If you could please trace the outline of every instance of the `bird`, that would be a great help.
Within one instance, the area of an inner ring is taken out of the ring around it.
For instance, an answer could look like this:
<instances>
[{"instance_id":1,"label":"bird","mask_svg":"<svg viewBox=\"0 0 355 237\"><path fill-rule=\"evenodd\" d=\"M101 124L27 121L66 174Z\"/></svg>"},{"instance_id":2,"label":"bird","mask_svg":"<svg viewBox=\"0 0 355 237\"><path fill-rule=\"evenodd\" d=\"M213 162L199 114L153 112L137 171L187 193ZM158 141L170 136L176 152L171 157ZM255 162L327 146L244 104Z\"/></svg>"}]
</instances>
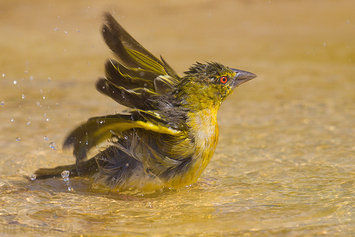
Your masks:
<instances>
[{"instance_id":1,"label":"bird","mask_svg":"<svg viewBox=\"0 0 355 237\"><path fill-rule=\"evenodd\" d=\"M79 176L93 178L93 185L117 192L121 192L129 190L137 190L141 192L149 192L166 189L176 189L191 185L196 182L209 163L217 145L219 132L217 120L217 113L223 101L240 85L256 77L253 73L228 67L216 62L196 62L180 77L162 57L157 58L147 50L130 35L114 18L110 13L105 13L102 32L105 42L115 55L115 59L108 59L105 65L105 77L99 78L96 84L96 90L128 108L124 112L109 115L90 118L71 132L64 141L63 149L72 148L76 160L75 164L60 166L53 168L40 168L35 173L37 179L60 177L63 171L69 171L70 177ZM87 153L94 147L99 147L98 153L88 160Z\"/></svg>"}]
</instances>

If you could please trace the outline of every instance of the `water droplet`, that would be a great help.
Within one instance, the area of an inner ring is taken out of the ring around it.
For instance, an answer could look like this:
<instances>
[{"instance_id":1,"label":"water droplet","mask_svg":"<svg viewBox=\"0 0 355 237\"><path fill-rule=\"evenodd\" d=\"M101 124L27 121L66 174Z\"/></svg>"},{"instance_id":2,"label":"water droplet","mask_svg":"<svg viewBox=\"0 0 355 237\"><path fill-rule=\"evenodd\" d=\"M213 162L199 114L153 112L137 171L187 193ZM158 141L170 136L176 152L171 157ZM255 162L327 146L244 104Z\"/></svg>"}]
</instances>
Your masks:
<instances>
[{"instance_id":1,"label":"water droplet","mask_svg":"<svg viewBox=\"0 0 355 237\"><path fill-rule=\"evenodd\" d=\"M44 140L47 141L48 141L48 137L46 136L44 136Z\"/></svg>"},{"instance_id":2,"label":"water droplet","mask_svg":"<svg viewBox=\"0 0 355 237\"><path fill-rule=\"evenodd\" d=\"M65 182L68 187L68 191L74 191L74 189L70 186L69 179L70 171L66 170L64 170L61 174L62 177L64 182Z\"/></svg>"},{"instance_id":3,"label":"water droplet","mask_svg":"<svg viewBox=\"0 0 355 237\"><path fill-rule=\"evenodd\" d=\"M5 77L5 74L3 72L2 77Z\"/></svg>"},{"instance_id":4,"label":"water droplet","mask_svg":"<svg viewBox=\"0 0 355 237\"><path fill-rule=\"evenodd\" d=\"M10 121L13 122L14 120L12 117Z\"/></svg>"},{"instance_id":5,"label":"water droplet","mask_svg":"<svg viewBox=\"0 0 355 237\"><path fill-rule=\"evenodd\" d=\"M68 170L64 170L61 174L62 177L65 182L68 182L69 181L69 177L70 173Z\"/></svg>"},{"instance_id":6,"label":"water droplet","mask_svg":"<svg viewBox=\"0 0 355 237\"><path fill-rule=\"evenodd\" d=\"M12 84L15 84L16 86L17 82L16 80L12 82L14 83Z\"/></svg>"},{"instance_id":7,"label":"water droplet","mask_svg":"<svg viewBox=\"0 0 355 237\"><path fill-rule=\"evenodd\" d=\"M34 174L33 173L30 177L30 178L32 181L36 180L36 175Z\"/></svg>"},{"instance_id":8,"label":"water droplet","mask_svg":"<svg viewBox=\"0 0 355 237\"><path fill-rule=\"evenodd\" d=\"M23 93L22 95L22 99L25 99L25 95Z\"/></svg>"},{"instance_id":9,"label":"water droplet","mask_svg":"<svg viewBox=\"0 0 355 237\"><path fill-rule=\"evenodd\" d=\"M18 137L17 136L16 141L20 141L21 139L22 138Z\"/></svg>"},{"instance_id":10,"label":"water droplet","mask_svg":"<svg viewBox=\"0 0 355 237\"><path fill-rule=\"evenodd\" d=\"M30 121L25 124L29 125L31 124L31 123Z\"/></svg>"},{"instance_id":11,"label":"water droplet","mask_svg":"<svg viewBox=\"0 0 355 237\"><path fill-rule=\"evenodd\" d=\"M54 142L50 142L49 145L50 148L55 149L56 148L56 144Z\"/></svg>"},{"instance_id":12,"label":"water droplet","mask_svg":"<svg viewBox=\"0 0 355 237\"><path fill-rule=\"evenodd\" d=\"M43 96L43 99L45 99L45 96Z\"/></svg>"},{"instance_id":13,"label":"water droplet","mask_svg":"<svg viewBox=\"0 0 355 237\"><path fill-rule=\"evenodd\" d=\"M5 103L6 102L2 101L1 100L0 105L4 105Z\"/></svg>"}]
</instances>

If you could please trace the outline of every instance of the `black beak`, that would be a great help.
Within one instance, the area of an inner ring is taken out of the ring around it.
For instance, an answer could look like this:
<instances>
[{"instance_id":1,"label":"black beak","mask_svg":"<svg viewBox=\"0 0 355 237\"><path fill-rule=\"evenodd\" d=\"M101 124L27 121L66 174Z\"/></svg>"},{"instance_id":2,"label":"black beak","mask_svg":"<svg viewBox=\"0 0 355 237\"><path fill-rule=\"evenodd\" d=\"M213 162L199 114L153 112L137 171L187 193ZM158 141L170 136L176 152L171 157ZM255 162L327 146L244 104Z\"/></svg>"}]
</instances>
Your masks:
<instances>
[{"instance_id":1,"label":"black beak","mask_svg":"<svg viewBox=\"0 0 355 237\"><path fill-rule=\"evenodd\" d=\"M236 71L236 75L233 80L233 86L234 88L252 79L258 77L254 74L249 72L236 69L232 69L235 73Z\"/></svg>"}]
</instances>

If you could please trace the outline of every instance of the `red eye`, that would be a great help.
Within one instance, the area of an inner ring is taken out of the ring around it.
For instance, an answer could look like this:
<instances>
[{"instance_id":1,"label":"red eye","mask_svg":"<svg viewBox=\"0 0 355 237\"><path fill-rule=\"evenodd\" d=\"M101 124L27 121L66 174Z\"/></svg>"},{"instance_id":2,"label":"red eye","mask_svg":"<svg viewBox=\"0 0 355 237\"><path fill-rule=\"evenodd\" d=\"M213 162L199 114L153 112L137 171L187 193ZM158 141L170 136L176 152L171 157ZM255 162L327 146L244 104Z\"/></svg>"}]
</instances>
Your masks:
<instances>
[{"instance_id":1,"label":"red eye","mask_svg":"<svg viewBox=\"0 0 355 237\"><path fill-rule=\"evenodd\" d=\"M227 83L228 79L226 76L223 76L220 78L220 82L223 84Z\"/></svg>"}]
</instances>

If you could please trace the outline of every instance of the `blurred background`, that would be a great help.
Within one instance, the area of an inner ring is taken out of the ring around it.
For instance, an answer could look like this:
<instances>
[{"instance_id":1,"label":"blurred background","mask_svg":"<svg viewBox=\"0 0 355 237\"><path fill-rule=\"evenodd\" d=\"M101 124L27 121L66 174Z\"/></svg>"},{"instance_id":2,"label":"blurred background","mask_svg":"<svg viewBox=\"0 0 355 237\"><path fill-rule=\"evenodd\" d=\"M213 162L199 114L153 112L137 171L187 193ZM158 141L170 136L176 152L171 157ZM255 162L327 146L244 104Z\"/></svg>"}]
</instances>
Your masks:
<instances>
[{"instance_id":1,"label":"blurred background","mask_svg":"<svg viewBox=\"0 0 355 237\"><path fill-rule=\"evenodd\" d=\"M325 235L351 235L355 230L354 212L355 108L355 2L350 0L280 1L211 0L183 1L80 1L27 1L0 1L0 231L3 235L38 234L146 235L153 236L183 235L300 236ZM223 104L219 113L220 137L215 155L197 184L168 192L130 197L115 193L103 193L92 189L89 180L71 179L72 192L63 180L31 181L26 180L38 167L51 167L75 162L70 150L62 151L62 143L67 134L78 125L91 117L120 112L125 108L95 91L95 81L104 75L104 62L113 55L103 41L101 34L103 15L107 10L133 37L156 56L161 55L181 76L194 62L215 61L231 67L256 73L258 77L238 88Z\"/></svg>"}]
</instances>

